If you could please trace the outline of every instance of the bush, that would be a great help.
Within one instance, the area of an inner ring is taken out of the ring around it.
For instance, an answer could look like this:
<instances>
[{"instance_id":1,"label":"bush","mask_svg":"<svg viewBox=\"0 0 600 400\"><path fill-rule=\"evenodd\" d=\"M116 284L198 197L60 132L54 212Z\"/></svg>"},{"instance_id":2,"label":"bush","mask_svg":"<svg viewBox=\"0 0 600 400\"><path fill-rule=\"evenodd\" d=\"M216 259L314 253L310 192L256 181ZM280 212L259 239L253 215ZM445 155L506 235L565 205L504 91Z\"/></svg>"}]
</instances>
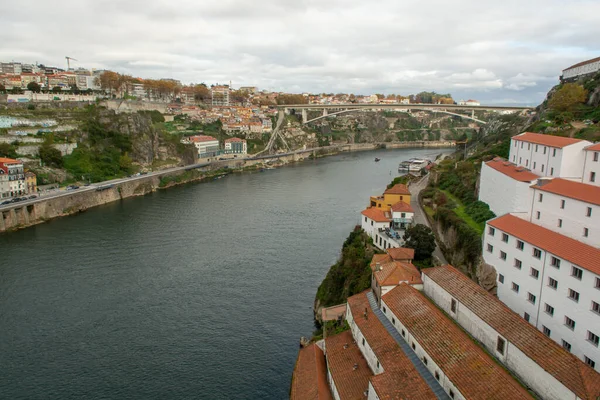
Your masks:
<instances>
[{"instance_id":1,"label":"bush","mask_svg":"<svg viewBox=\"0 0 600 400\"><path fill-rule=\"evenodd\" d=\"M482 223L488 220L496 217L496 215L489 209L489 205L487 203L479 201L475 201L475 202L465 207L466 213L472 217L477 223Z\"/></svg>"},{"instance_id":2,"label":"bush","mask_svg":"<svg viewBox=\"0 0 600 400\"><path fill-rule=\"evenodd\" d=\"M53 147L49 142L46 142L40 146L39 151L39 155L41 160L45 165L60 168L63 166L63 160L61 152L57 149Z\"/></svg>"}]
</instances>

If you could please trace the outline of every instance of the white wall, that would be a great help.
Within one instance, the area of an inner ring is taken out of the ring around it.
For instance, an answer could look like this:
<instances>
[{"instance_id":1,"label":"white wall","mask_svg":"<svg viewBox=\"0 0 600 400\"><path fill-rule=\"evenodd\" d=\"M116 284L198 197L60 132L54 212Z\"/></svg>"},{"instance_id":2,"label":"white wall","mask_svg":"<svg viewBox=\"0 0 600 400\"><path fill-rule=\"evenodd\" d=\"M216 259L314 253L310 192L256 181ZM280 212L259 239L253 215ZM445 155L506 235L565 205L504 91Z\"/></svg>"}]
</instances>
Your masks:
<instances>
[{"instance_id":1,"label":"white wall","mask_svg":"<svg viewBox=\"0 0 600 400\"><path fill-rule=\"evenodd\" d=\"M561 234L595 247L600 247L600 206L599 206L570 198L536 189L531 189L534 191L532 212L529 218L530 222L540 225ZM584 228L588 228L588 237L583 236ZM592 213L590 217L587 216L588 207L592 209ZM561 201L565 200L565 208L561 210ZM540 212L540 219L537 218L537 212ZM562 226L559 227L559 220L562 220ZM540 202L540 193L542 197Z\"/></svg>"},{"instance_id":2,"label":"white wall","mask_svg":"<svg viewBox=\"0 0 600 400\"><path fill-rule=\"evenodd\" d=\"M583 141L566 146L562 148L557 148L520 141L513 138L511 142L509 157L509 161L519 165L530 169L535 173L542 176L572 178L581 178L583 171L584 158L582 153L584 148L592 144L591 142Z\"/></svg>"},{"instance_id":3,"label":"white wall","mask_svg":"<svg viewBox=\"0 0 600 400\"><path fill-rule=\"evenodd\" d=\"M351 311L350 304L348 304L346 314L346 319L351 329L352 334L360 350L367 362L374 375L377 375L385 371L382 366L370 345L362 333L360 329L354 320ZM370 310L368 315L372 318L377 318ZM356 310L360 312L365 312L360 310Z\"/></svg>"},{"instance_id":4,"label":"white wall","mask_svg":"<svg viewBox=\"0 0 600 400\"><path fill-rule=\"evenodd\" d=\"M451 302L453 298L448 292L423 273L424 288L426 295L431 299L473 337L479 341L489 352L504 364L522 380L526 385L530 387L544 399L560 400L567 399L576 399L576 395L551 375L494 329L475 314L467 307L454 298L457 302L455 314L451 310ZM506 341L504 354L497 352L497 346L498 336Z\"/></svg>"},{"instance_id":5,"label":"white wall","mask_svg":"<svg viewBox=\"0 0 600 400\"><path fill-rule=\"evenodd\" d=\"M380 399L376 393L374 388L371 382L369 380L368 393L368 399L366 400L380 400Z\"/></svg>"},{"instance_id":6,"label":"white wall","mask_svg":"<svg viewBox=\"0 0 600 400\"><path fill-rule=\"evenodd\" d=\"M591 142L586 141L582 141L562 148L563 154L561 160L561 177L568 178L581 178L583 174L585 154L584 148L592 144Z\"/></svg>"},{"instance_id":7,"label":"white wall","mask_svg":"<svg viewBox=\"0 0 600 400\"><path fill-rule=\"evenodd\" d=\"M327 362L327 377L330 389L334 399L336 400L340 400L340 396L332 376L330 372L329 362Z\"/></svg>"},{"instance_id":8,"label":"white wall","mask_svg":"<svg viewBox=\"0 0 600 400\"><path fill-rule=\"evenodd\" d=\"M584 170L581 182L587 184L598 186L600 186L600 151L585 151L585 157ZM591 174L593 171L595 174L595 180L593 183L591 180ZM595 157L598 161L593 161Z\"/></svg>"},{"instance_id":9,"label":"white wall","mask_svg":"<svg viewBox=\"0 0 600 400\"><path fill-rule=\"evenodd\" d=\"M577 67L569 69L563 71L563 79L567 79L581 75L595 72L600 70L600 61L595 61L597 62L587 64Z\"/></svg>"},{"instance_id":10,"label":"white wall","mask_svg":"<svg viewBox=\"0 0 600 400\"><path fill-rule=\"evenodd\" d=\"M498 216L513 212L529 214L531 207L531 200L532 192L530 188L531 183L517 181L506 175L490 167L483 163L481 169L479 193L479 200L488 204L493 212Z\"/></svg>"}]
</instances>

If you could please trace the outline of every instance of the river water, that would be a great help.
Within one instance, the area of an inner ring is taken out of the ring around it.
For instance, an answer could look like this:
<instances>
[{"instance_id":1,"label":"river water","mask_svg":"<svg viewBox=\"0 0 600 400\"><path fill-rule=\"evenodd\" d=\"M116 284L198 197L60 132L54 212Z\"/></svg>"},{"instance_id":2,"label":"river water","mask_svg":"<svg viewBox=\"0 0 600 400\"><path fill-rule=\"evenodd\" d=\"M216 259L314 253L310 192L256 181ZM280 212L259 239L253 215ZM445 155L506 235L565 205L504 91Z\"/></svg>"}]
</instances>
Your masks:
<instances>
[{"instance_id":1,"label":"river water","mask_svg":"<svg viewBox=\"0 0 600 400\"><path fill-rule=\"evenodd\" d=\"M5 399L287 399L300 336L310 336L313 328L311 307L317 287L338 256L343 241L359 220L359 212L368 204L368 195L380 193L395 175L398 162L413 157L434 158L440 149L415 149L350 153L260 173L233 175L209 183L191 184L88 210L87 212L0 236L0 398Z\"/></svg>"}]
</instances>

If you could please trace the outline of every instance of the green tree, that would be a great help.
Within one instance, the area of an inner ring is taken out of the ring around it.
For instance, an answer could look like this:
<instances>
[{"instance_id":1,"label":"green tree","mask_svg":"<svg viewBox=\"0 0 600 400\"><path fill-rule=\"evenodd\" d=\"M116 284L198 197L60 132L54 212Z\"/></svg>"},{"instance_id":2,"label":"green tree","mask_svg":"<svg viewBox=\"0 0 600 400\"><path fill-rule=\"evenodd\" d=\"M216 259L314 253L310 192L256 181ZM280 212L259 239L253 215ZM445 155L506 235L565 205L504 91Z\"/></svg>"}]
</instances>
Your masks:
<instances>
[{"instance_id":1,"label":"green tree","mask_svg":"<svg viewBox=\"0 0 600 400\"><path fill-rule=\"evenodd\" d=\"M27 89L35 93L40 93L41 89L41 86L36 82L31 82L27 84Z\"/></svg>"},{"instance_id":2,"label":"green tree","mask_svg":"<svg viewBox=\"0 0 600 400\"><path fill-rule=\"evenodd\" d=\"M0 143L0 156L5 157L12 158L16 158L17 156L16 150L16 146L8 143Z\"/></svg>"},{"instance_id":3,"label":"green tree","mask_svg":"<svg viewBox=\"0 0 600 400\"><path fill-rule=\"evenodd\" d=\"M6 91L6 89L4 85L0 83L0 91L1 93L5 93Z\"/></svg>"},{"instance_id":4,"label":"green tree","mask_svg":"<svg viewBox=\"0 0 600 400\"><path fill-rule=\"evenodd\" d=\"M406 247L411 248L415 250L415 260L420 261L431 258L432 254L436 247L435 238L431 229L423 224L417 224L414 226L409 228L405 231L404 238Z\"/></svg>"},{"instance_id":5,"label":"green tree","mask_svg":"<svg viewBox=\"0 0 600 400\"><path fill-rule=\"evenodd\" d=\"M580 85L575 83L566 83L558 90L554 94L551 98L548 103L549 108L556 111L561 112L573 111L574 107L585 102L587 99L587 90Z\"/></svg>"},{"instance_id":6,"label":"green tree","mask_svg":"<svg viewBox=\"0 0 600 400\"><path fill-rule=\"evenodd\" d=\"M53 166L59 168L63 166L63 160L61 152L57 149L52 146L52 140L47 140L39 147L39 155L41 160L45 165L49 166Z\"/></svg>"},{"instance_id":7,"label":"green tree","mask_svg":"<svg viewBox=\"0 0 600 400\"><path fill-rule=\"evenodd\" d=\"M52 93L60 93L62 92L62 88L60 86L56 86L52 88Z\"/></svg>"}]
</instances>

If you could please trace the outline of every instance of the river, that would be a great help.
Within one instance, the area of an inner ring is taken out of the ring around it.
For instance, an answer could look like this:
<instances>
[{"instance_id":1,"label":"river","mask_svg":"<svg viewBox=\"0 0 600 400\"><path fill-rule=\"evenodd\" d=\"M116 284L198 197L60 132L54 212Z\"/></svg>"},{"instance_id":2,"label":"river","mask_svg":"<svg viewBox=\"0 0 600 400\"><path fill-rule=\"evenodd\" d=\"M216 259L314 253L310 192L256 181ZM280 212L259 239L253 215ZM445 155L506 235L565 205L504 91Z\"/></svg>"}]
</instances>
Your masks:
<instances>
[{"instance_id":1,"label":"river","mask_svg":"<svg viewBox=\"0 0 600 400\"><path fill-rule=\"evenodd\" d=\"M259 173L233 175L208 183L190 184L88 210L87 212L0 236L0 399L77 399L84 398L137 399L287 399L300 336L310 336L314 328L311 307L318 285L338 256L343 241L359 220L359 212L368 204L368 195L380 193L395 175L398 162L413 157L434 157L445 149L403 149L344 154Z\"/></svg>"}]
</instances>

